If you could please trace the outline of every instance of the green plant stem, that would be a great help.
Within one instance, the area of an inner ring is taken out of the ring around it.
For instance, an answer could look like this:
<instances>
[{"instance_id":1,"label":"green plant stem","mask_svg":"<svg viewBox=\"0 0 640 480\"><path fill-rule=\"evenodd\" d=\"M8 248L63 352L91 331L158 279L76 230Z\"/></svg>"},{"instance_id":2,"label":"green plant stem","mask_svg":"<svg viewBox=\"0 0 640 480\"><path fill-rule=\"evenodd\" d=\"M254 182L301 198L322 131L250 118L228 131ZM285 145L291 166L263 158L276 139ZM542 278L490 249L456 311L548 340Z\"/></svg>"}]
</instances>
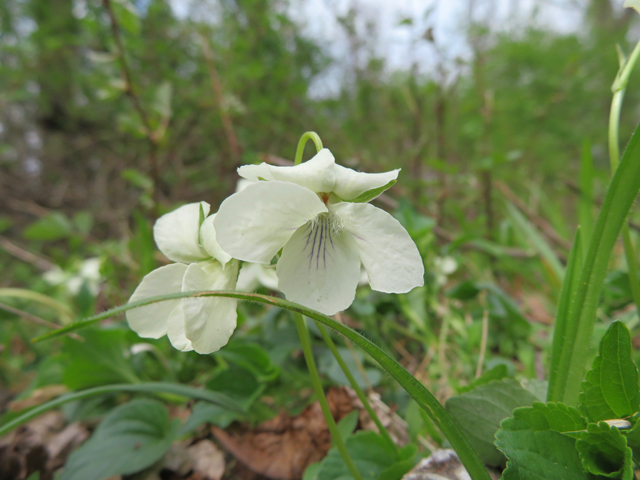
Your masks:
<instances>
[{"instance_id":1,"label":"green plant stem","mask_svg":"<svg viewBox=\"0 0 640 480\"><path fill-rule=\"evenodd\" d=\"M640 53L640 41L636 46L632 54L622 67L618 76L614 82L613 87L613 95L610 112L609 125L609 156L612 176L618 167L619 161L619 127L622 104L626 90L629 76L637 60ZM632 297L639 315L640 313L640 282L638 279L638 268L635 251L627 221L622 226L622 234Z\"/></svg>"},{"instance_id":2,"label":"green plant stem","mask_svg":"<svg viewBox=\"0 0 640 480\"><path fill-rule=\"evenodd\" d=\"M298 332L307 366L314 388L333 441L349 471L355 480L363 480L352 459L341 436L334 419L324 392L318 372L315 363L311 346L311 341L305 318L299 313L295 313L294 315Z\"/></svg>"},{"instance_id":3,"label":"green plant stem","mask_svg":"<svg viewBox=\"0 0 640 480\"><path fill-rule=\"evenodd\" d=\"M324 326L316 321L315 323L323 338L348 380L351 386L356 393L370 417L376 425L380 433L385 439L389 445L396 453L399 451L397 446L391 437L388 431L383 425L368 401L367 397L354 378L332 339Z\"/></svg>"},{"instance_id":4,"label":"green plant stem","mask_svg":"<svg viewBox=\"0 0 640 480\"><path fill-rule=\"evenodd\" d=\"M215 297L231 298L274 306L300 314L317 321L339 333L358 346L379 364L381 368L397 381L402 388L410 395L449 441L472 480L491 480L489 473L463 432L456 422L429 390L414 377L400 364L381 348L354 330L319 312L283 299L259 294L230 291L207 291L203 292L181 292L147 298L143 300L117 307L34 339L33 342L54 338L69 332L79 330L129 310L162 301L184 298ZM613 183L617 187L620 182L631 182L631 187L625 183L621 185L628 194L623 200L627 212L640 187L640 164L636 172L626 159L626 152L621 164L624 171L615 177ZM615 223L618 217L613 210L609 216L601 217ZM606 198L602 208L607 213L610 209L611 198ZM629 148L633 151L640 150L640 144L636 147L633 141ZM637 172L638 178L628 174ZM597 224L596 230L602 227Z\"/></svg>"},{"instance_id":5,"label":"green plant stem","mask_svg":"<svg viewBox=\"0 0 640 480\"><path fill-rule=\"evenodd\" d=\"M233 400L221 394L184 385L159 382L142 384L119 384L103 386L66 394L29 410L16 418L0 426L0 436L44 413L67 403L105 394L125 392L167 394L207 401L240 413L244 413Z\"/></svg>"},{"instance_id":6,"label":"green plant stem","mask_svg":"<svg viewBox=\"0 0 640 480\"><path fill-rule=\"evenodd\" d=\"M304 152L304 148L308 140L312 140L316 147L318 153L323 147L322 141L317 133L312 131L304 133L301 137L298 143L296 151L294 165L299 165L302 161L302 157Z\"/></svg>"}]
</instances>

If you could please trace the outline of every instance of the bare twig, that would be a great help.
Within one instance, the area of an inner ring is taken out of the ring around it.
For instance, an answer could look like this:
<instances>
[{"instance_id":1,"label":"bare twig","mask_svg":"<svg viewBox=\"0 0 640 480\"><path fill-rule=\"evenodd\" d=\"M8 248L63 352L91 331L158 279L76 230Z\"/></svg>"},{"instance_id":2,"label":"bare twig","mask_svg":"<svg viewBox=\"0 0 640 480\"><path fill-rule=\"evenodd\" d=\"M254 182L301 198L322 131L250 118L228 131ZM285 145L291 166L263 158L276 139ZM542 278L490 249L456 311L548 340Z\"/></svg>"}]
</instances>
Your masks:
<instances>
[{"instance_id":1,"label":"bare twig","mask_svg":"<svg viewBox=\"0 0 640 480\"><path fill-rule=\"evenodd\" d=\"M110 0L103 0L103 5L110 19L112 33L117 50L121 70L125 83L125 92L130 99L133 106L139 115L145 129L145 134L149 147L149 163L150 173L153 183L153 195L156 205L158 198L158 192L159 172L157 158L158 139L154 135L148 115L142 106L141 102L135 90L130 67L127 62L118 24L117 19L113 11Z\"/></svg>"},{"instance_id":2,"label":"bare twig","mask_svg":"<svg viewBox=\"0 0 640 480\"><path fill-rule=\"evenodd\" d=\"M0 302L0 309L14 314L32 322L52 329L58 329L62 327L54 323L48 321L30 313L5 304ZM71 331L68 335L76 340L84 341L84 339Z\"/></svg>"},{"instance_id":3,"label":"bare twig","mask_svg":"<svg viewBox=\"0 0 640 480\"><path fill-rule=\"evenodd\" d=\"M239 162L241 157L241 149L234 131L232 122L227 109L224 103L222 85L213 59L213 55L208 40L203 33L201 35L201 40L203 51L211 82L212 88L215 94L225 134L229 147L230 152L235 162Z\"/></svg>"},{"instance_id":4,"label":"bare twig","mask_svg":"<svg viewBox=\"0 0 640 480\"><path fill-rule=\"evenodd\" d=\"M8 253L19 259L31 264L44 271L48 271L54 267L53 263L30 252L16 245L3 236L0 236L0 248L4 249Z\"/></svg>"}]
</instances>

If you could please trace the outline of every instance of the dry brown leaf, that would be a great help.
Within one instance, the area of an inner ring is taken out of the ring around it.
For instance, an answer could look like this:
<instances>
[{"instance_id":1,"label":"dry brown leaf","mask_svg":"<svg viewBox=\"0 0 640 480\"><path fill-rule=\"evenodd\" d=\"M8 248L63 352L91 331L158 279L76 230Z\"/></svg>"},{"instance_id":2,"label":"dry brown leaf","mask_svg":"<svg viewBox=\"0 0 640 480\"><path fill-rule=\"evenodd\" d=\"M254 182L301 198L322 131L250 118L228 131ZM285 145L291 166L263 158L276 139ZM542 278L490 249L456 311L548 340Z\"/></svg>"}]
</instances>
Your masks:
<instances>
[{"instance_id":1,"label":"dry brown leaf","mask_svg":"<svg viewBox=\"0 0 640 480\"><path fill-rule=\"evenodd\" d=\"M217 448L215 444L208 440L203 440L187 448L187 453L191 461L193 471L192 476L197 473L202 480L220 480L224 474L225 468L225 462L223 453Z\"/></svg>"},{"instance_id":2,"label":"dry brown leaf","mask_svg":"<svg viewBox=\"0 0 640 480\"><path fill-rule=\"evenodd\" d=\"M299 416L291 417L283 412L275 418L263 423L252 429L246 426L237 426L230 428L228 432L212 426L213 433L226 449L253 471L267 477L279 480L291 480L301 478L304 471L309 464L321 460L329 450L331 443L330 435L319 404L315 402L304 410ZM355 409L347 389L333 387L326 394L334 419L338 421Z\"/></svg>"},{"instance_id":3,"label":"dry brown leaf","mask_svg":"<svg viewBox=\"0 0 640 480\"><path fill-rule=\"evenodd\" d=\"M383 425L389 433L393 441L398 445L403 446L409 443L410 438L408 432L408 427L406 422L400 417L387 405L382 401L380 395L375 392L369 392L368 397L369 403ZM345 388L351 399L353 406L359 410L359 424L362 429L378 432L378 428L365 409L362 403L357 396L353 389Z\"/></svg>"},{"instance_id":4,"label":"dry brown leaf","mask_svg":"<svg viewBox=\"0 0 640 480\"><path fill-rule=\"evenodd\" d=\"M13 480L23 480L33 473L39 471L41 480L49 480L53 478L53 471L63 465L71 451L88 437L89 433L85 428L76 423L64 427L64 416L59 412L49 412L11 432L0 440L0 479L9 478Z\"/></svg>"}]
</instances>

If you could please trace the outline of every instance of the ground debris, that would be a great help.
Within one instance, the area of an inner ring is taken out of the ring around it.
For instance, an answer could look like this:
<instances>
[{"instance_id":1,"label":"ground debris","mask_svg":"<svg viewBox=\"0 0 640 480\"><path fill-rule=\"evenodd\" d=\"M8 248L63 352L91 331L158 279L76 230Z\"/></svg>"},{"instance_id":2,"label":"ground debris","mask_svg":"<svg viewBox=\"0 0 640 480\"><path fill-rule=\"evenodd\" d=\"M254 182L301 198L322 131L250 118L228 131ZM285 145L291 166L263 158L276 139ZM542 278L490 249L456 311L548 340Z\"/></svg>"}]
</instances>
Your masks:
<instances>
[{"instance_id":1,"label":"ground debris","mask_svg":"<svg viewBox=\"0 0 640 480\"><path fill-rule=\"evenodd\" d=\"M431 456L422 460L410 471L403 476L402 480L472 480L453 449L441 449L433 452ZM490 474L494 480L500 479L500 474L496 472L490 471Z\"/></svg>"},{"instance_id":2,"label":"ground debris","mask_svg":"<svg viewBox=\"0 0 640 480\"><path fill-rule=\"evenodd\" d=\"M64 417L60 412L49 412L22 426L0 439L0 480L24 480L35 472L40 472L40 480L51 480L55 470L62 466L73 449L82 443L89 435L88 430L79 424L75 423L65 426Z\"/></svg>"},{"instance_id":3,"label":"ground debris","mask_svg":"<svg viewBox=\"0 0 640 480\"><path fill-rule=\"evenodd\" d=\"M188 441L174 443L162 462L161 469L166 473L167 469L175 474L170 478L176 478L187 480L220 480L225 472L225 462L224 455L211 440L205 439L190 445ZM166 478L165 474L164 476L158 478Z\"/></svg>"},{"instance_id":4,"label":"ground debris","mask_svg":"<svg viewBox=\"0 0 640 480\"><path fill-rule=\"evenodd\" d=\"M213 427L212 432L225 448L254 472L273 479L284 480L299 479L309 464L320 460L326 455L331 445L331 438L319 404L315 402L306 408L299 416L291 417L284 411L276 417L253 428L243 425L235 425L226 431ZM327 391L327 397L334 419L338 421L355 409L351 397L345 388L334 388Z\"/></svg>"}]
</instances>

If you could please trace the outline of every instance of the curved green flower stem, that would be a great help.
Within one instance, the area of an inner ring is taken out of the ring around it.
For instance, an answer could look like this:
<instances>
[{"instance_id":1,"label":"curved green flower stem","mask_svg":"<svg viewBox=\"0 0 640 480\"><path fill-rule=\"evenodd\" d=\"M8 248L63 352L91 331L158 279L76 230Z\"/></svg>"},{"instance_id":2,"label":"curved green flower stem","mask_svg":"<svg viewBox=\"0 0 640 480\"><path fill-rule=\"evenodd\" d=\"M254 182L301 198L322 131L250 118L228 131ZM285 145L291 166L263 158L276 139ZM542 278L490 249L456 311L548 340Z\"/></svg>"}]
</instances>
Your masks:
<instances>
[{"instance_id":1,"label":"curved green flower stem","mask_svg":"<svg viewBox=\"0 0 640 480\"><path fill-rule=\"evenodd\" d=\"M184 385L158 382L141 384L119 384L96 387L63 395L55 399L40 405L11 420L0 427L0 436L44 413L67 403L105 394L125 392L167 394L207 401L241 413L245 413L233 400L221 394Z\"/></svg>"},{"instance_id":2,"label":"curved green flower stem","mask_svg":"<svg viewBox=\"0 0 640 480\"><path fill-rule=\"evenodd\" d=\"M318 152L322 150L323 146L322 142L319 136L316 132L310 131L304 133L301 137L297 146L295 157L294 165L299 165L302 161L302 157L304 152L304 148L308 140L312 140L314 143Z\"/></svg>"},{"instance_id":3,"label":"curved green flower stem","mask_svg":"<svg viewBox=\"0 0 640 480\"><path fill-rule=\"evenodd\" d=\"M323 338L348 380L353 389L362 403L365 409L377 427L380 433L384 438L392 449L397 453L399 450L397 446L371 406L365 394L356 381L343 359L331 337L323 325L316 321L315 323Z\"/></svg>"},{"instance_id":4,"label":"curved green flower stem","mask_svg":"<svg viewBox=\"0 0 640 480\"><path fill-rule=\"evenodd\" d=\"M360 347L370 356L414 399L449 441L472 480L491 480L490 475L463 432L455 421L434 396L400 364L381 348L354 330L323 314L287 300L264 295L231 291L209 291L207 292L181 292L153 297L114 308L84 320L48 333L32 340L34 342L50 339L94 324L128 310L162 301L192 297L222 297L255 302L278 307L306 316L338 332ZM625 175L620 177L630 181L636 177ZM632 199L627 203L631 204Z\"/></svg>"},{"instance_id":5,"label":"curved green flower stem","mask_svg":"<svg viewBox=\"0 0 640 480\"><path fill-rule=\"evenodd\" d=\"M609 123L609 156L612 175L615 174L619 161L619 129L620 115L622 104L630 74L640 54L640 42L638 42L631 55L627 61L623 63L614 83L612 88L613 92L613 97L611 105ZM628 221L625 221L622 227L622 234L632 296L638 312L640 315L640 282L638 279L638 267L635 251L629 230Z\"/></svg>"},{"instance_id":6,"label":"curved green flower stem","mask_svg":"<svg viewBox=\"0 0 640 480\"><path fill-rule=\"evenodd\" d=\"M336 424L322 386L320 378L314 361L309 332L304 317L299 313L295 313L294 316L304 355L314 388L333 441L349 471L355 480L363 480L352 459L348 451Z\"/></svg>"}]
</instances>

